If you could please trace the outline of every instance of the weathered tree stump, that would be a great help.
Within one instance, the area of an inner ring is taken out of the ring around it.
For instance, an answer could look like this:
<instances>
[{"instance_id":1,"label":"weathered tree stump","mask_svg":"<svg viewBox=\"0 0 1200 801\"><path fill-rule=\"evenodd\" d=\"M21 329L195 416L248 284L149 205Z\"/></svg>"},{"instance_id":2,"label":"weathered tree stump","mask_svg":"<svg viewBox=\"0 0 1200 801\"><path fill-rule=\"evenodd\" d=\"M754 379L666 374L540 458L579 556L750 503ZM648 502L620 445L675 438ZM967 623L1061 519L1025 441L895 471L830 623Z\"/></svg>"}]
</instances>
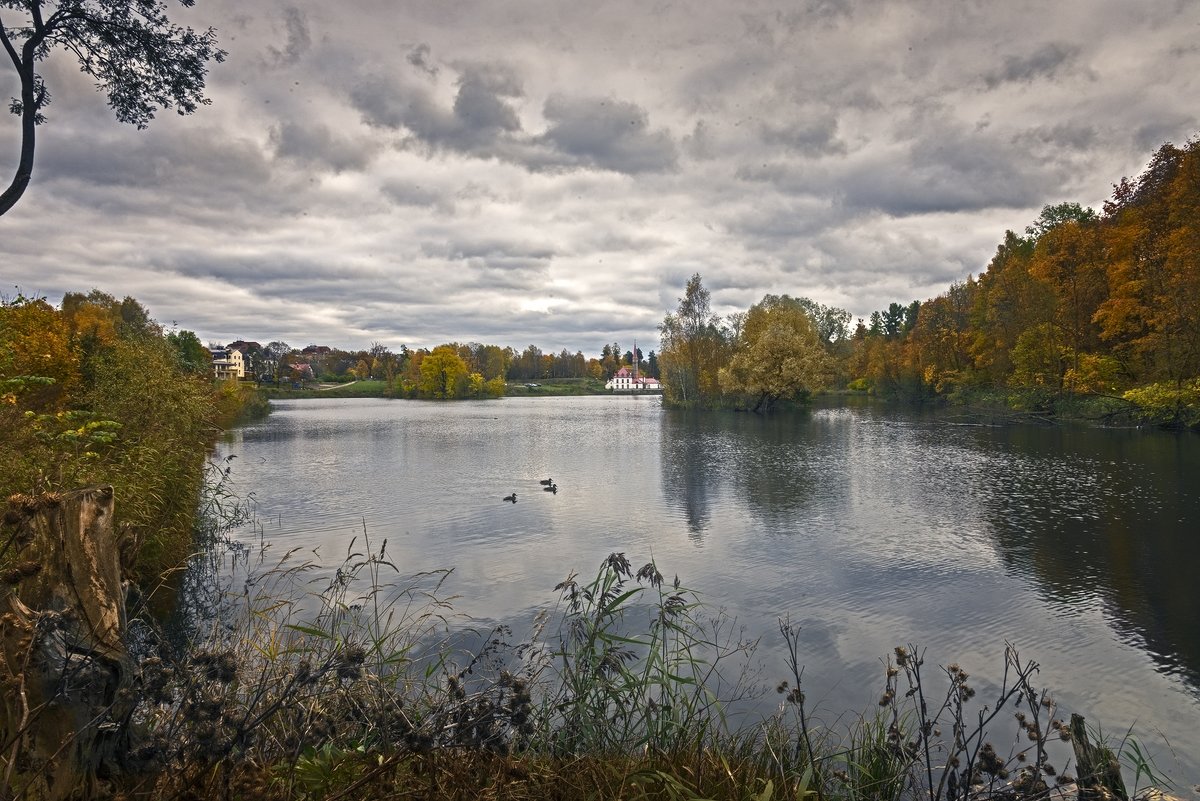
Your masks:
<instances>
[{"instance_id":1,"label":"weathered tree stump","mask_svg":"<svg viewBox=\"0 0 1200 801\"><path fill-rule=\"evenodd\" d=\"M10 792L14 782L45 783L29 794L56 799L91 796L96 790L96 779L118 771L128 750L128 725L135 703L131 689L136 671L125 645L126 620L121 559L123 539L113 528L114 495L112 486L94 486L66 493L11 497L4 521L17 551L15 567L5 572L7 596L0 603L0 681L4 682L2 727L4 772L0 792Z\"/></svg>"},{"instance_id":2,"label":"weathered tree stump","mask_svg":"<svg viewBox=\"0 0 1200 801\"><path fill-rule=\"evenodd\" d=\"M1081 801L1112 801L1116 799L1128 801L1128 794L1121 775L1119 762L1112 750L1101 744L1092 744L1087 733L1083 716L1073 713L1070 722L1071 739L1076 761L1078 797Z\"/></svg>"}]
</instances>

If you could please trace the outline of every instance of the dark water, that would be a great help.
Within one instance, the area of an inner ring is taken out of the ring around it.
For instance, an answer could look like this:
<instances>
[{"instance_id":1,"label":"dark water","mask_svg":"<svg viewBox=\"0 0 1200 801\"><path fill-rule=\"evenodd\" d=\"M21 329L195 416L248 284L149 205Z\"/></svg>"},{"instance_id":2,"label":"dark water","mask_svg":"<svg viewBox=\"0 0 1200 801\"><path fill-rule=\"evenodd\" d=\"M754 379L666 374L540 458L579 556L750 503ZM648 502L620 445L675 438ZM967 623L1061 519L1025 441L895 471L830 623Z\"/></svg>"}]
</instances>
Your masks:
<instances>
[{"instance_id":1,"label":"dark water","mask_svg":"<svg viewBox=\"0 0 1200 801\"><path fill-rule=\"evenodd\" d=\"M661 569L736 616L750 636L762 636L763 681L784 677L775 619L785 614L801 624L807 695L826 719L870 707L881 686L881 657L906 642L925 646L929 663L957 662L984 682L999 676L1006 641L1042 665L1041 677L1062 705L1117 733L1132 725L1187 797L1200 772L1200 437L1152 432L958 425L954 419L869 406L824 408L793 416L676 413L662 410L656 398L586 397L443 403L371 400L277 402L269 419L230 433L220 453L235 454L236 489L258 497L260 525L239 535L317 551L332 565L364 528L408 571L455 567L449 590L461 596L455 609L482 620L525 622L554 601L553 586L574 569L587 577L607 553L624 550L636 566L653 556ZM550 476L560 485L557 496L542 492L536 480ZM516 506L499 500L515 490Z\"/></svg>"}]
</instances>

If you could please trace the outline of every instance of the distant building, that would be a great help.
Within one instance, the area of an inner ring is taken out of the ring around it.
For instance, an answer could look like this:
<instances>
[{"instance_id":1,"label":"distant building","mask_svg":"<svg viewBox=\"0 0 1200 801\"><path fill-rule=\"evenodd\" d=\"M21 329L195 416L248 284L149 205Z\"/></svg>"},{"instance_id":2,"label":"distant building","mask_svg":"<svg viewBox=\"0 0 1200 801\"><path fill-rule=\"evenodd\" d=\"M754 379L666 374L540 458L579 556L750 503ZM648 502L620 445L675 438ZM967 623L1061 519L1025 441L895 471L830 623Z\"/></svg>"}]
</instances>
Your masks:
<instances>
[{"instance_id":1,"label":"distant building","mask_svg":"<svg viewBox=\"0 0 1200 801\"><path fill-rule=\"evenodd\" d=\"M239 380L245 376L245 361L241 351L233 348L220 348L211 350L215 377L221 380Z\"/></svg>"},{"instance_id":2,"label":"distant building","mask_svg":"<svg viewBox=\"0 0 1200 801\"><path fill-rule=\"evenodd\" d=\"M287 366L288 374L289 379L295 384L305 381L311 381L315 380L313 368L310 364L302 362L296 362Z\"/></svg>"},{"instance_id":3,"label":"distant building","mask_svg":"<svg viewBox=\"0 0 1200 801\"><path fill-rule=\"evenodd\" d=\"M636 366L632 370L628 367L623 367L605 384L606 388L616 392L661 392L661 383L656 379L651 377L638 375Z\"/></svg>"}]
</instances>

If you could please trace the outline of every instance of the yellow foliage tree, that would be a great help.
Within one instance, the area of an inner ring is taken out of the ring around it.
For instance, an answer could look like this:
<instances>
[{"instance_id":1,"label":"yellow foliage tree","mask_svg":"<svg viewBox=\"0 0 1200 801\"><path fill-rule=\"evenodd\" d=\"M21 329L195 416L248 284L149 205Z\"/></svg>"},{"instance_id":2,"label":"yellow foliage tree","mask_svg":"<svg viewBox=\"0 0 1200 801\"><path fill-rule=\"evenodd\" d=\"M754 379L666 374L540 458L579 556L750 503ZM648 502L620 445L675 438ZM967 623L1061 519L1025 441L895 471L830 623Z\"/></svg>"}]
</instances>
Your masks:
<instances>
[{"instance_id":1,"label":"yellow foliage tree","mask_svg":"<svg viewBox=\"0 0 1200 801\"><path fill-rule=\"evenodd\" d=\"M417 391L421 397L436 399L450 399L457 396L460 382L468 380L468 368L454 346L442 345L435 348L420 361L420 379Z\"/></svg>"},{"instance_id":2,"label":"yellow foliage tree","mask_svg":"<svg viewBox=\"0 0 1200 801\"><path fill-rule=\"evenodd\" d=\"M25 400L31 407L52 408L71 392L78 380L79 359L71 347L69 331L61 315L45 301L20 299L12 303L0 304L0 380L15 382L19 379L30 377L51 379L52 383L45 385L32 395L26 395ZM3 394L7 396L17 389L15 384Z\"/></svg>"},{"instance_id":3,"label":"yellow foliage tree","mask_svg":"<svg viewBox=\"0 0 1200 801\"><path fill-rule=\"evenodd\" d=\"M799 400L824 387L833 368L813 322L802 306L793 297L769 295L749 310L744 322L735 353L727 367L720 371L721 387L725 392L745 398L745 406L756 412L767 411L780 400Z\"/></svg>"}]
</instances>

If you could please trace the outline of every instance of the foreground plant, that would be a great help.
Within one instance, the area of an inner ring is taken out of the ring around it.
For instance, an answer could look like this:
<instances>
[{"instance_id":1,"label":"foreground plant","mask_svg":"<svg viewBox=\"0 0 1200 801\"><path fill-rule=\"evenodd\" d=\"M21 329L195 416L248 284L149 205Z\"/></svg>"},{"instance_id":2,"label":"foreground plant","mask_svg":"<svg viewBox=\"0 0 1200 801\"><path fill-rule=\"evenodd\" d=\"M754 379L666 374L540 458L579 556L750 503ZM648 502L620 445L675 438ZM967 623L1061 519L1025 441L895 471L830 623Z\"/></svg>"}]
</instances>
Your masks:
<instances>
[{"instance_id":1,"label":"foreground plant","mask_svg":"<svg viewBox=\"0 0 1200 801\"><path fill-rule=\"evenodd\" d=\"M290 550L266 570L211 565L205 576L227 579L184 643L151 626L136 626L131 651L140 677L119 700L126 713L104 725L127 750L111 762L124 773L89 786L143 799L229 798L334 799L393 797L472 798L484 793L503 798L709 798L874 801L1042 798L1070 782L1063 748L1080 737L1060 720L1053 698L1033 685L1038 667L1007 648L1004 677L993 703L980 705L965 670L950 664L938 682L926 677L922 651L900 647L885 663L885 685L878 710L842 730L814 724L806 705L796 627L781 621L790 678L778 686L785 699L778 713L753 725L730 727L725 704L752 691L746 668L756 643L743 640L721 614L708 619L699 597L676 580L667 583L653 561L636 571L623 553L610 554L587 583L572 575L558 586L559 606L539 618L527 637L515 638L506 626L473 633L453 613L453 598L443 594L449 570L405 577L387 555L387 542L372 548L364 532L331 576ZM5 798L37 798L48 785L31 766L27 735L43 708L31 706L2 733L0 763ZM1126 797L1102 744L1077 784L1082 798ZM207 498L233 520L246 514L222 489L227 467L213 466L217 478ZM1151 764L1134 744L1138 777L1156 779ZM64 680L47 703L69 701L72 683ZM1002 721L1015 721L1015 738L1002 746ZM7 663L10 684L24 668L16 658ZM26 647L34 650L43 634L31 629ZM17 587L27 578L17 572L7 579Z\"/></svg>"}]
</instances>

